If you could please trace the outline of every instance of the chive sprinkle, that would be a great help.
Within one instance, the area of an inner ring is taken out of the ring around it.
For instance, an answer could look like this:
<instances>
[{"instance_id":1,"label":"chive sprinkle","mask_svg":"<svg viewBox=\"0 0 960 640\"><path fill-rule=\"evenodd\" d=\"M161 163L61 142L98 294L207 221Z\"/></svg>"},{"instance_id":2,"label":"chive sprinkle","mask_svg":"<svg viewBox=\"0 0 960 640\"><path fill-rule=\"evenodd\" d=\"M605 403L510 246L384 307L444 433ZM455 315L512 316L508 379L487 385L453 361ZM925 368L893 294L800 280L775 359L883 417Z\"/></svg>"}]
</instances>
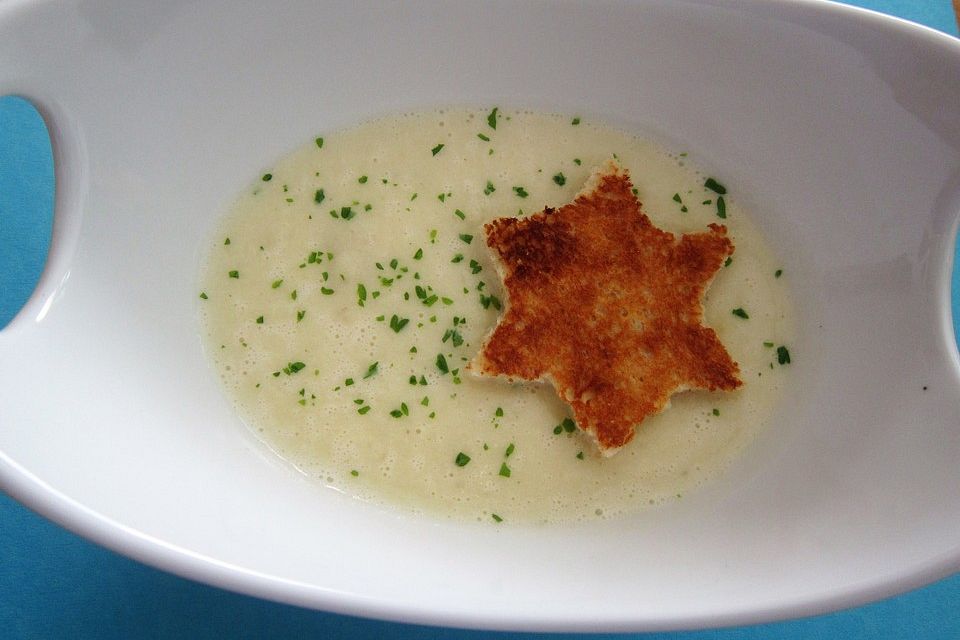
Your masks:
<instances>
[{"instance_id":1,"label":"chive sprinkle","mask_svg":"<svg viewBox=\"0 0 960 640\"><path fill-rule=\"evenodd\" d=\"M726 212L725 199L721 196L719 196L716 201L717 213L718 218L724 219L727 217Z\"/></svg>"},{"instance_id":2,"label":"chive sprinkle","mask_svg":"<svg viewBox=\"0 0 960 640\"><path fill-rule=\"evenodd\" d=\"M464 467L470 462L471 458L466 454L460 451L455 458L455 462L456 466L460 467Z\"/></svg>"},{"instance_id":3,"label":"chive sprinkle","mask_svg":"<svg viewBox=\"0 0 960 640\"><path fill-rule=\"evenodd\" d=\"M422 248L418 248L418 249L413 256L414 261L415 260L419 260L423 257L423 252Z\"/></svg>"},{"instance_id":4,"label":"chive sprinkle","mask_svg":"<svg viewBox=\"0 0 960 640\"><path fill-rule=\"evenodd\" d=\"M491 516L494 521L498 523L502 522L503 518L497 514L492 512Z\"/></svg>"},{"instance_id":5,"label":"chive sprinkle","mask_svg":"<svg viewBox=\"0 0 960 640\"><path fill-rule=\"evenodd\" d=\"M200 298L205 300L208 299L208 295L204 292L201 292L199 296Z\"/></svg>"},{"instance_id":6,"label":"chive sprinkle","mask_svg":"<svg viewBox=\"0 0 960 640\"><path fill-rule=\"evenodd\" d=\"M518 197L525 198L529 195L525 188L521 186L514 186L513 189Z\"/></svg>"},{"instance_id":7,"label":"chive sprinkle","mask_svg":"<svg viewBox=\"0 0 960 640\"><path fill-rule=\"evenodd\" d=\"M563 173L561 172L554 175L552 179L554 183L555 183L559 186L565 185L566 179Z\"/></svg>"},{"instance_id":8,"label":"chive sprinkle","mask_svg":"<svg viewBox=\"0 0 960 640\"><path fill-rule=\"evenodd\" d=\"M271 285L271 288L275 289L279 288L282 284L283 283L283 279L279 279L274 281L273 281Z\"/></svg>"},{"instance_id":9,"label":"chive sprinkle","mask_svg":"<svg viewBox=\"0 0 960 640\"><path fill-rule=\"evenodd\" d=\"M774 277L777 278L781 277L783 270L781 269L777 269L774 273Z\"/></svg>"},{"instance_id":10,"label":"chive sprinkle","mask_svg":"<svg viewBox=\"0 0 960 640\"><path fill-rule=\"evenodd\" d=\"M493 193L496 190L494 186L491 181L488 180L485 187L484 192L485 195L489 195Z\"/></svg>"},{"instance_id":11,"label":"chive sprinkle","mask_svg":"<svg viewBox=\"0 0 960 640\"><path fill-rule=\"evenodd\" d=\"M449 371L448 365L446 359L443 354L438 354L437 358L435 363L438 370L443 374L447 374Z\"/></svg>"},{"instance_id":12,"label":"chive sprinkle","mask_svg":"<svg viewBox=\"0 0 960 640\"><path fill-rule=\"evenodd\" d=\"M580 124L581 119L579 118L581 117L574 117L571 122L571 125L575 126Z\"/></svg>"},{"instance_id":13,"label":"chive sprinkle","mask_svg":"<svg viewBox=\"0 0 960 640\"><path fill-rule=\"evenodd\" d=\"M465 218L465 213L458 209L454 211L454 215L455 215L462 220L466 219Z\"/></svg>"},{"instance_id":14,"label":"chive sprinkle","mask_svg":"<svg viewBox=\"0 0 960 640\"><path fill-rule=\"evenodd\" d=\"M717 193L723 195L727 193L727 189L723 185L719 183L712 177L708 177L704 183L704 187Z\"/></svg>"},{"instance_id":15,"label":"chive sprinkle","mask_svg":"<svg viewBox=\"0 0 960 640\"><path fill-rule=\"evenodd\" d=\"M505 463L502 463L499 471L499 475L503 477L509 478L511 475L511 470L509 466Z\"/></svg>"},{"instance_id":16,"label":"chive sprinkle","mask_svg":"<svg viewBox=\"0 0 960 640\"><path fill-rule=\"evenodd\" d=\"M732 314L743 319L749 319L748 313L742 308L737 308L732 310Z\"/></svg>"},{"instance_id":17,"label":"chive sprinkle","mask_svg":"<svg viewBox=\"0 0 960 640\"><path fill-rule=\"evenodd\" d=\"M487 142L491 141L489 137L482 133L478 133L477 136L480 139L486 142Z\"/></svg>"},{"instance_id":18,"label":"chive sprinkle","mask_svg":"<svg viewBox=\"0 0 960 640\"><path fill-rule=\"evenodd\" d=\"M271 173L267 173L262 176L262 180L263 182L267 182L271 181L273 177Z\"/></svg>"},{"instance_id":19,"label":"chive sprinkle","mask_svg":"<svg viewBox=\"0 0 960 640\"><path fill-rule=\"evenodd\" d=\"M375 362L370 365L369 366L367 371L362 378L366 379L370 378L378 372L378 362Z\"/></svg>"},{"instance_id":20,"label":"chive sprinkle","mask_svg":"<svg viewBox=\"0 0 960 640\"><path fill-rule=\"evenodd\" d=\"M506 449L505 452L504 456L506 457L510 457L514 451L516 446L512 443L510 443Z\"/></svg>"},{"instance_id":21,"label":"chive sprinkle","mask_svg":"<svg viewBox=\"0 0 960 640\"><path fill-rule=\"evenodd\" d=\"M490 127L495 130L497 126L497 117L498 107L494 107L490 113L487 118L487 122Z\"/></svg>"},{"instance_id":22,"label":"chive sprinkle","mask_svg":"<svg viewBox=\"0 0 960 640\"><path fill-rule=\"evenodd\" d=\"M473 235L469 234L459 234L459 238L464 242L468 244L472 243Z\"/></svg>"},{"instance_id":23,"label":"chive sprinkle","mask_svg":"<svg viewBox=\"0 0 960 640\"><path fill-rule=\"evenodd\" d=\"M432 155L435 156L443 149L445 145L443 143L439 143L434 147L431 150Z\"/></svg>"},{"instance_id":24,"label":"chive sprinkle","mask_svg":"<svg viewBox=\"0 0 960 640\"><path fill-rule=\"evenodd\" d=\"M784 346L777 347L777 351L778 363L781 365L788 364L792 361L788 349Z\"/></svg>"},{"instance_id":25,"label":"chive sprinkle","mask_svg":"<svg viewBox=\"0 0 960 640\"><path fill-rule=\"evenodd\" d=\"M358 183L361 184L365 184L368 180L368 176L364 175L363 175L358 178Z\"/></svg>"},{"instance_id":26,"label":"chive sprinkle","mask_svg":"<svg viewBox=\"0 0 960 640\"><path fill-rule=\"evenodd\" d=\"M232 270L228 272L228 276L231 278L238 279L239 277L239 272L236 270Z\"/></svg>"},{"instance_id":27,"label":"chive sprinkle","mask_svg":"<svg viewBox=\"0 0 960 640\"><path fill-rule=\"evenodd\" d=\"M324 144L324 138L320 137L315 138L315 142L318 148L322 148Z\"/></svg>"},{"instance_id":28,"label":"chive sprinkle","mask_svg":"<svg viewBox=\"0 0 960 640\"><path fill-rule=\"evenodd\" d=\"M394 332L398 333L409 323L409 319L405 318L399 318L395 313L391 318L390 323L390 327Z\"/></svg>"}]
</instances>

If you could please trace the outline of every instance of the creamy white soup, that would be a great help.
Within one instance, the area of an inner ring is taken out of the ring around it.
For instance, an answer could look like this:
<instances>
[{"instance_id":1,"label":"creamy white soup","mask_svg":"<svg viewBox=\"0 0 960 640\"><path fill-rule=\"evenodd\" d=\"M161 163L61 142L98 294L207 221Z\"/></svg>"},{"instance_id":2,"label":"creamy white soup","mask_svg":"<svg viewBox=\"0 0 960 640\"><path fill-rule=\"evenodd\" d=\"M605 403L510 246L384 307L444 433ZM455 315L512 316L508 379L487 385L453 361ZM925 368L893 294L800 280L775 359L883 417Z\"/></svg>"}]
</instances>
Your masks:
<instances>
[{"instance_id":1,"label":"creamy white soup","mask_svg":"<svg viewBox=\"0 0 960 640\"><path fill-rule=\"evenodd\" d=\"M438 516L478 520L501 526L515 522L558 522L605 518L674 501L723 472L768 421L789 371L792 312L782 267L737 201L736 187L691 167L683 150L671 153L640 137L578 117L500 110L443 110L388 117L318 138L266 169L239 197L214 237L201 277L201 306L207 349L243 419L274 451L318 483L363 499ZM601 458L591 440L574 428L569 409L546 383L515 383L477 376L463 369L495 325L506 300L484 239L483 222L502 216L522 216L568 203L594 169L613 156L629 171L646 214L659 226L674 233L703 231L710 222L724 223L737 249L706 292L705 316L741 369L744 387L732 393L692 391L676 394L669 409L644 421L633 441L612 458Z\"/></svg>"}]
</instances>

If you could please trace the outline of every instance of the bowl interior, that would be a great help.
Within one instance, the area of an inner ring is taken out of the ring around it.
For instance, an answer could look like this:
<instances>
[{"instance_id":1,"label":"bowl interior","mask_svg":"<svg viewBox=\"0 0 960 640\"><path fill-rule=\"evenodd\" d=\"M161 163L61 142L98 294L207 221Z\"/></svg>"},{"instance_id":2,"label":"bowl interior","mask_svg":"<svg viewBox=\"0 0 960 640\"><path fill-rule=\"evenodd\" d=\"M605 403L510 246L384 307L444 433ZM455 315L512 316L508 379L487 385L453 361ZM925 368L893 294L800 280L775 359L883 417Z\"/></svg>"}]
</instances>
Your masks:
<instances>
[{"instance_id":1,"label":"bowl interior","mask_svg":"<svg viewBox=\"0 0 960 640\"><path fill-rule=\"evenodd\" d=\"M472 4L287 3L268 9L224 2L29 6L0 12L0 57L12 61L0 91L22 93L40 106L52 131L59 183L51 262L34 299L0 338L0 479L5 489L52 518L112 547L161 567L248 593L344 612L455 625L521 628L639 629L744 622L819 611L890 594L957 569L960 511L955 462L960 456L960 374L949 310L950 262L960 209L960 113L943 105L960 104L960 45L946 37L854 10L818 3L747 2L533 3ZM240 424L202 350L196 300L197 271L215 224L234 194L263 168L312 136L382 114L422 107L497 104L585 114L690 150L695 162L731 182L783 261L798 309L793 383L766 434L722 480L675 505L608 522L558 527L484 527L419 518L318 489L267 450Z\"/></svg>"}]
</instances>

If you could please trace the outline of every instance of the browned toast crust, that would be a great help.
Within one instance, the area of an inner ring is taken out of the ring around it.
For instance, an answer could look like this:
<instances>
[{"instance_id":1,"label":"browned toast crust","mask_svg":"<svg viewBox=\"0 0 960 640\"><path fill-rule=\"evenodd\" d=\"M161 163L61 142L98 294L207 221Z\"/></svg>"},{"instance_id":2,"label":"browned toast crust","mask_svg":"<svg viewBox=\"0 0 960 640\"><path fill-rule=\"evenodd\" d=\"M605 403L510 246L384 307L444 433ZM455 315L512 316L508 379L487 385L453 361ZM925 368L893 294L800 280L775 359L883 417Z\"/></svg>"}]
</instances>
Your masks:
<instances>
[{"instance_id":1,"label":"browned toast crust","mask_svg":"<svg viewBox=\"0 0 960 640\"><path fill-rule=\"evenodd\" d=\"M578 426L593 436L602 452L608 456L632 439L636 427L648 416L663 410L674 392L688 389L731 390L740 386L739 370L712 329L703 325L702 296L718 269L735 250L722 225L711 224L707 232L676 236L655 227L641 209L627 173L612 165L594 176L575 201L558 209L548 209L524 219L500 217L485 225L487 243L496 258L508 297L505 312L470 368L481 374L528 380L551 380L561 397L571 405Z\"/></svg>"}]
</instances>

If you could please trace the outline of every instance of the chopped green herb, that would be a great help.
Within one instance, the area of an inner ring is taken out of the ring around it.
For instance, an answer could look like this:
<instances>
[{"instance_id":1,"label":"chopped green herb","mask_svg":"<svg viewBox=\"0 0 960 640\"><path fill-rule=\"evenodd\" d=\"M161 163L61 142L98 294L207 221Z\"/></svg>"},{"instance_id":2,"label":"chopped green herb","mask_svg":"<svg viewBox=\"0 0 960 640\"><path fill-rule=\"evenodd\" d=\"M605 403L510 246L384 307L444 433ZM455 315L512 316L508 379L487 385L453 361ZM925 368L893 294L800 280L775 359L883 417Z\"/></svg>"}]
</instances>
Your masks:
<instances>
[{"instance_id":1,"label":"chopped green herb","mask_svg":"<svg viewBox=\"0 0 960 640\"><path fill-rule=\"evenodd\" d=\"M580 124L580 117L574 117L572 121L571 120L571 125L575 126Z\"/></svg>"},{"instance_id":2,"label":"chopped green herb","mask_svg":"<svg viewBox=\"0 0 960 640\"><path fill-rule=\"evenodd\" d=\"M351 470L351 475L355 477L359 476L359 471L357 470Z\"/></svg>"},{"instance_id":3,"label":"chopped green herb","mask_svg":"<svg viewBox=\"0 0 960 640\"><path fill-rule=\"evenodd\" d=\"M394 332L398 333L409 323L409 319L405 318L399 318L395 313L391 318L390 323L390 327Z\"/></svg>"},{"instance_id":4,"label":"chopped green herb","mask_svg":"<svg viewBox=\"0 0 960 640\"><path fill-rule=\"evenodd\" d=\"M314 140L318 148L322 148L324 143L324 139L322 137L318 137Z\"/></svg>"},{"instance_id":5,"label":"chopped green herb","mask_svg":"<svg viewBox=\"0 0 960 640\"><path fill-rule=\"evenodd\" d=\"M774 273L774 277L777 278L781 277L783 270L781 269L777 269Z\"/></svg>"},{"instance_id":6,"label":"chopped green herb","mask_svg":"<svg viewBox=\"0 0 960 640\"><path fill-rule=\"evenodd\" d=\"M279 288L282 284L283 283L283 279L277 279L279 280L275 280L271 285L271 288L275 289Z\"/></svg>"},{"instance_id":7,"label":"chopped green herb","mask_svg":"<svg viewBox=\"0 0 960 640\"><path fill-rule=\"evenodd\" d=\"M400 409L394 409L389 412L391 416L395 418L399 418L403 415Z\"/></svg>"},{"instance_id":8,"label":"chopped green herb","mask_svg":"<svg viewBox=\"0 0 960 640\"><path fill-rule=\"evenodd\" d=\"M497 514L492 512L491 516L494 521L498 523L502 522L503 518Z\"/></svg>"},{"instance_id":9,"label":"chopped green herb","mask_svg":"<svg viewBox=\"0 0 960 640\"><path fill-rule=\"evenodd\" d=\"M505 463L502 463L499 471L499 475L508 478L511 476L511 470L509 466Z\"/></svg>"},{"instance_id":10,"label":"chopped green herb","mask_svg":"<svg viewBox=\"0 0 960 640\"><path fill-rule=\"evenodd\" d=\"M228 277L238 279L239 277L239 272L236 270L232 270L228 272Z\"/></svg>"},{"instance_id":11,"label":"chopped green herb","mask_svg":"<svg viewBox=\"0 0 960 640\"><path fill-rule=\"evenodd\" d=\"M297 290L295 289L291 291L290 296L292 300L296 300L297 298Z\"/></svg>"},{"instance_id":12,"label":"chopped green herb","mask_svg":"<svg viewBox=\"0 0 960 640\"><path fill-rule=\"evenodd\" d=\"M788 349L784 346L777 347L777 351L778 363L781 365L788 364L792 361Z\"/></svg>"},{"instance_id":13,"label":"chopped green herb","mask_svg":"<svg viewBox=\"0 0 960 640\"><path fill-rule=\"evenodd\" d=\"M487 142L491 141L489 137L482 133L478 133L477 136L480 139L486 142Z\"/></svg>"},{"instance_id":14,"label":"chopped green herb","mask_svg":"<svg viewBox=\"0 0 960 640\"><path fill-rule=\"evenodd\" d=\"M200 298L205 300L208 299L208 295L204 292L201 292L199 296Z\"/></svg>"},{"instance_id":15,"label":"chopped green herb","mask_svg":"<svg viewBox=\"0 0 960 640\"><path fill-rule=\"evenodd\" d=\"M576 157L573 161L576 165L580 166L582 163L581 159L577 158Z\"/></svg>"},{"instance_id":16,"label":"chopped green herb","mask_svg":"<svg viewBox=\"0 0 960 640\"><path fill-rule=\"evenodd\" d=\"M343 220L349 220L356 216L356 212L352 211L352 207L342 207L339 214Z\"/></svg>"},{"instance_id":17,"label":"chopped green herb","mask_svg":"<svg viewBox=\"0 0 960 640\"><path fill-rule=\"evenodd\" d=\"M357 413L361 415L365 415L367 413L372 409L369 405L367 405L360 407L357 411Z\"/></svg>"},{"instance_id":18,"label":"chopped green herb","mask_svg":"<svg viewBox=\"0 0 960 640\"><path fill-rule=\"evenodd\" d=\"M457 263L461 262L464 258L463 254L458 253L451 259L451 263Z\"/></svg>"},{"instance_id":19,"label":"chopped green herb","mask_svg":"<svg viewBox=\"0 0 960 640\"><path fill-rule=\"evenodd\" d=\"M502 417L504 416L504 412L502 408L503 407L498 407L495 411L495 416L498 417Z\"/></svg>"},{"instance_id":20,"label":"chopped green herb","mask_svg":"<svg viewBox=\"0 0 960 640\"><path fill-rule=\"evenodd\" d=\"M727 258L724 263L723 267L728 267L732 262L732 257L727 257Z\"/></svg>"},{"instance_id":21,"label":"chopped green herb","mask_svg":"<svg viewBox=\"0 0 960 640\"><path fill-rule=\"evenodd\" d=\"M681 195L680 197L679 193L675 193L672 198L674 202L680 203L682 202Z\"/></svg>"},{"instance_id":22,"label":"chopped green herb","mask_svg":"<svg viewBox=\"0 0 960 640\"><path fill-rule=\"evenodd\" d=\"M724 219L727 217L726 212L725 199L721 196L719 196L716 201L717 213L718 218Z\"/></svg>"},{"instance_id":23,"label":"chopped green herb","mask_svg":"<svg viewBox=\"0 0 960 640\"><path fill-rule=\"evenodd\" d=\"M486 309L492 306L497 310L501 310L502 307L501 302L496 296L492 295L487 296L480 294L480 300L481 306Z\"/></svg>"},{"instance_id":24,"label":"chopped green herb","mask_svg":"<svg viewBox=\"0 0 960 640\"><path fill-rule=\"evenodd\" d=\"M355 383L354 382L353 378L346 378L344 382L344 385L347 386L351 386Z\"/></svg>"},{"instance_id":25,"label":"chopped green herb","mask_svg":"<svg viewBox=\"0 0 960 640\"><path fill-rule=\"evenodd\" d=\"M717 416L721 415L720 414L720 412L718 408L713 408L712 413L712 415Z\"/></svg>"},{"instance_id":26,"label":"chopped green herb","mask_svg":"<svg viewBox=\"0 0 960 640\"><path fill-rule=\"evenodd\" d=\"M478 261L471 259L469 265L471 269L472 274L477 274L482 271L482 267Z\"/></svg>"},{"instance_id":27,"label":"chopped green herb","mask_svg":"<svg viewBox=\"0 0 960 640\"><path fill-rule=\"evenodd\" d=\"M305 317L306 311L304 310L299 310L296 315L297 319L297 322L299 322Z\"/></svg>"},{"instance_id":28,"label":"chopped green herb","mask_svg":"<svg viewBox=\"0 0 960 640\"><path fill-rule=\"evenodd\" d=\"M226 245L230 245L231 243L231 241L229 237L226 237L223 244Z\"/></svg>"},{"instance_id":29,"label":"chopped green herb","mask_svg":"<svg viewBox=\"0 0 960 640\"><path fill-rule=\"evenodd\" d=\"M460 451L455 458L455 462L456 466L460 467L464 467L470 462L471 458L466 454Z\"/></svg>"},{"instance_id":30,"label":"chopped green herb","mask_svg":"<svg viewBox=\"0 0 960 640\"><path fill-rule=\"evenodd\" d=\"M584 453L585 452L581 451L575 456L580 460L584 460Z\"/></svg>"},{"instance_id":31,"label":"chopped green herb","mask_svg":"<svg viewBox=\"0 0 960 640\"><path fill-rule=\"evenodd\" d=\"M465 213L458 209L454 210L454 214L462 220L466 219L465 218Z\"/></svg>"},{"instance_id":32,"label":"chopped green herb","mask_svg":"<svg viewBox=\"0 0 960 640\"><path fill-rule=\"evenodd\" d=\"M284 366L283 372L289 375L297 373L305 368L305 363L298 361L289 363L285 368Z\"/></svg>"},{"instance_id":33,"label":"chopped green herb","mask_svg":"<svg viewBox=\"0 0 960 640\"><path fill-rule=\"evenodd\" d=\"M375 362L370 365L369 366L367 371L362 378L366 379L370 378L378 372L378 362Z\"/></svg>"},{"instance_id":34,"label":"chopped green herb","mask_svg":"<svg viewBox=\"0 0 960 640\"><path fill-rule=\"evenodd\" d=\"M552 179L558 186L564 186L566 182L566 178L562 172L554 175Z\"/></svg>"},{"instance_id":35,"label":"chopped green herb","mask_svg":"<svg viewBox=\"0 0 960 640\"><path fill-rule=\"evenodd\" d=\"M443 374L449 373L449 368L445 356L442 354L438 354L437 358L435 363L438 370Z\"/></svg>"},{"instance_id":36,"label":"chopped green herb","mask_svg":"<svg viewBox=\"0 0 960 640\"><path fill-rule=\"evenodd\" d=\"M434 305L438 301L439 297L435 294L433 294L424 299L423 299L422 303L426 306L430 307Z\"/></svg>"},{"instance_id":37,"label":"chopped green herb","mask_svg":"<svg viewBox=\"0 0 960 640\"><path fill-rule=\"evenodd\" d=\"M562 421L561 425L566 433L573 433L576 429L576 424L571 418L567 417Z\"/></svg>"},{"instance_id":38,"label":"chopped green herb","mask_svg":"<svg viewBox=\"0 0 960 640\"><path fill-rule=\"evenodd\" d=\"M484 192L485 195L489 195L496 191L496 190L494 186L491 181L488 180L485 187Z\"/></svg>"},{"instance_id":39,"label":"chopped green herb","mask_svg":"<svg viewBox=\"0 0 960 640\"><path fill-rule=\"evenodd\" d=\"M267 173L262 176L262 180L263 182L267 182L271 181L273 177L271 173Z\"/></svg>"},{"instance_id":40,"label":"chopped green herb","mask_svg":"<svg viewBox=\"0 0 960 640\"><path fill-rule=\"evenodd\" d=\"M743 319L749 319L748 313L742 308L737 308L732 310L732 314L739 317Z\"/></svg>"},{"instance_id":41,"label":"chopped green herb","mask_svg":"<svg viewBox=\"0 0 960 640\"><path fill-rule=\"evenodd\" d=\"M414 261L415 260L420 260L423 256L423 252L422 248L418 248L418 249L413 256Z\"/></svg>"},{"instance_id":42,"label":"chopped green herb","mask_svg":"<svg viewBox=\"0 0 960 640\"><path fill-rule=\"evenodd\" d=\"M364 284L360 283L357 287L358 305L363 307L367 298L367 292L366 288Z\"/></svg>"},{"instance_id":43,"label":"chopped green herb","mask_svg":"<svg viewBox=\"0 0 960 640\"><path fill-rule=\"evenodd\" d=\"M443 149L445 145L442 143L435 145L431 150L432 155L435 156Z\"/></svg>"},{"instance_id":44,"label":"chopped green herb","mask_svg":"<svg viewBox=\"0 0 960 640\"><path fill-rule=\"evenodd\" d=\"M704 184L705 188L713 191L721 195L727 194L727 189L723 185L719 183L712 177L708 177Z\"/></svg>"},{"instance_id":45,"label":"chopped green herb","mask_svg":"<svg viewBox=\"0 0 960 640\"><path fill-rule=\"evenodd\" d=\"M494 107L490 113L487 118L487 123L492 129L496 129L497 125L497 117L498 107Z\"/></svg>"},{"instance_id":46,"label":"chopped green herb","mask_svg":"<svg viewBox=\"0 0 960 640\"><path fill-rule=\"evenodd\" d=\"M468 244L472 243L473 235L469 234L459 234L459 238L464 242Z\"/></svg>"},{"instance_id":47,"label":"chopped green herb","mask_svg":"<svg viewBox=\"0 0 960 640\"><path fill-rule=\"evenodd\" d=\"M330 295L334 294L335 290L325 287L321 287L321 293L324 295Z\"/></svg>"},{"instance_id":48,"label":"chopped green herb","mask_svg":"<svg viewBox=\"0 0 960 640\"><path fill-rule=\"evenodd\" d=\"M513 189L518 197L525 198L529 195L525 188L521 186L514 186Z\"/></svg>"},{"instance_id":49,"label":"chopped green herb","mask_svg":"<svg viewBox=\"0 0 960 640\"><path fill-rule=\"evenodd\" d=\"M510 443L506 449L505 452L504 456L506 457L510 457L514 451L516 446L512 443Z\"/></svg>"},{"instance_id":50,"label":"chopped green herb","mask_svg":"<svg viewBox=\"0 0 960 640\"><path fill-rule=\"evenodd\" d=\"M361 184L365 184L368 180L368 176L364 175L363 175L358 178L358 183Z\"/></svg>"},{"instance_id":51,"label":"chopped green herb","mask_svg":"<svg viewBox=\"0 0 960 640\"><path fill-rule=\"evenodd\" d=\"M774 346L774 342L764 341L762 345L766 348L771 348Z\"/></svg>"}]
</instances>

